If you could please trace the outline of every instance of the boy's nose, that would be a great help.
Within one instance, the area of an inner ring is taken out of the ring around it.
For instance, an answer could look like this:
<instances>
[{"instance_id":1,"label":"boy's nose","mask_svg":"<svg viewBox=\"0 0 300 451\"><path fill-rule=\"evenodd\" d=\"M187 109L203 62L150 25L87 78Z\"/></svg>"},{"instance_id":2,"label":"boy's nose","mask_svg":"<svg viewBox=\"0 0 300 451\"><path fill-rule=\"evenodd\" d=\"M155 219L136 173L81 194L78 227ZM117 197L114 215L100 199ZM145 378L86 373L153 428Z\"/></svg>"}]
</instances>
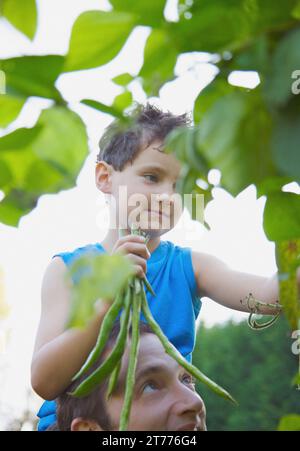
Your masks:
<instances>
[{"instance_id":1,"label":"boy's nose","mask_svg":"<svg viewBox=\"0 0 300 451\"><path fill-rule=\"evenodd\" d=\"M160 194L154 199L156 199L156 203L158 207L159 211L161 211L168 214L169 216L171 213L171 209L173 209L174 204L174 200L170 198L170 196L169 195L164 193L165 194Z\"/></svg>"},{"instance_id":2,"label":"boy's nose","mask_svg":"<svg viewBox=\"0 0 300 451\"><path fill-rule=\"evenodd\" d=\"M173 204L174 203L174 199L169 195L166 193L161 193L163 194L159 194L156 196L156 200L159 202L165 203L169 203Z\"/></svg>"}]
</instances>

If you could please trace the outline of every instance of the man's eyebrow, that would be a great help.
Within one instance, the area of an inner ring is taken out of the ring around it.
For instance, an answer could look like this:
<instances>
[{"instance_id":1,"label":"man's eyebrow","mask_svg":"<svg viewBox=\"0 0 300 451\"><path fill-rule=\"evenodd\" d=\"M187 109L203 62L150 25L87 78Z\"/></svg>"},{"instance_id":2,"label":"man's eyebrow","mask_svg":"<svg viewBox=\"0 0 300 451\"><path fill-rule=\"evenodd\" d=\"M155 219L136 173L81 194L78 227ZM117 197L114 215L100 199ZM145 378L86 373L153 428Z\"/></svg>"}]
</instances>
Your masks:
<instances>
[{"instance_id":1,"label":"man's eyebrow","mask_svg":"<svg viewBox=\"0 0 300 451\"><path fill-rule=\"evenodd\" d=\"M168 366L160 364L157 364L153 365L149 365L142 368L136 373L136 382L137 382L141 379L149 374L151 374L163 372L170 372L170 370Z\"/></svg>"},{"instance_id":2,"label":"man's eyebrow","mask_svg":"<svg viewBox=\"0 0 300 451\"><path fill-rule=\"evenodd\" d=\"M138 371L137 372L135 376L135 383L139 382L139 380L146 376L151 374L165 372L163 371L169 372L171 371L168 366L160 364L154 364L156 365L151 364L153 365L149 365L142 368ZM116 390L118 392L124 389L125 379L126 379L126 375L124 375L119 381L117 385Z\"/></svg>"}]
</instances>

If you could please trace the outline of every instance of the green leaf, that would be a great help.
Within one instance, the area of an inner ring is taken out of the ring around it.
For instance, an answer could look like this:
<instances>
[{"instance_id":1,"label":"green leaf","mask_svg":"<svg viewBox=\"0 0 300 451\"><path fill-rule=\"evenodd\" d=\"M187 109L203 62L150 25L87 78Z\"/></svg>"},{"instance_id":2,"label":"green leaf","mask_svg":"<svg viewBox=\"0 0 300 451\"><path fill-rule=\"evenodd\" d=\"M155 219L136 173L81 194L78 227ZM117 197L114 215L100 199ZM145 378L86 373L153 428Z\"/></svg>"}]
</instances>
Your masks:
<instances>
[{"instance_id":1,"label":"green leaf","mask_svg":"<svg viewBox=\"0 0 300 451\"><path fill-rule=\"evenodd\" d=\"M157 96L162 85L168 81L174 78L174 69L177 59L177 51L174 45L173 39L165 29L153 29L147 40L144 52L144 63L139 73L139 77L142 77L142 81L143 87L148 96Z\"/></svg>"},{"instance_id":2,"label":"green leaf","mask_svg":"<svg viewBox=\"0 0 300 451\"><path fill-rule=\"evenodd\" d=\"M81 103L91 107L97 110L110 115L114 117L118 118L125 121L125 117L123 115L122 111L121 111L113 106L109 106L97 101L90 99L85 99L81 100Z\"/></svg>"},{"instance_id":3,"label":"green leaf","mask_svg":"<svg viewBox=\"0 0 300 451\"><path fill-rule=\"evenodd\" d=\"M296 5L292 11L292 16L296 19L300 19L300 1L298 0L297 4Z\"/></svg>"},{"instance_id":4,"label":"green leaf","mask_svg":"<svg viewBox=\"0 0 300 451\"><path fill-rule=\"evenodd\" d=\"M251 27L248 15L246 14L240 2L232 1L230 4L219 1L210 2L206 0L200 2L194 2L193 6L189 9L189 13L193 16L188 20L184 15L179 22L172 25L174 39L176 39L176 35L181 37L181 52L196 51L219 52L225 50L230 50L240 47L247 39L251 32Z\"/></svg>"},{"instance_id":5,"label":"green leaf","mask_svg":"<svg viewBox=\"0 0 300 451\"><path fill-rule=\"evenodd\" d=\"M0 138L0 161L7 165L10 171L10 181L5 180L5 197L0 204L0 221L10 225L17 225L20 218L32 210L36 205L39 197L46 193L55 193L63 189L67 189L74 186L76 179L88 153L87 138L85 127L78 115L63 107L56 106L43 111L35 127L31 129L20 129Z\"/></svg>"},{"instance_id":6,"label":"green leaf","mask_svg":"<svg viewBox=\"0 0 300 451\"><path fill-rule=\"evenodd\" d=\"M2 71L0 71L0 95L5 95L6 93L6 77L4 72Z\"/></svg>"},{"instance_id":7,"label":"green leaf","mask_svg":"<svg viewBox=\"0 0 300 451\"><path fill-rule=\"evenodd\" d=\"M292 75L294 71L300 68L300 54L299 50L300 44L300 29L297 28L284 35L284 36L275 48L269 68L269 71L265 81L265 91L267 100L272 105L280 106L285 105L290 98L293 97L292 86L293 80Z\"/></svg>"},{"instance_id":8,"label":"green leaf","mask_svg":"<svg viewBox=\"0 0 300 451\"><path fill-rule=\"evenodd\" d=\"M292 381L292 385L295 386L293 385L297 386L300 386L300 373L298 372L295 376Z\"/></svg>"},{"instance_id":9,"label":"green leaf","mask_svg":"<svg viewBox=\"0 0 300 451\"><path fill-rule=\"evenodd\" d=\"M4 71L6 76L7 94L22 98L23 99L29 96L35 96L49 98L57 101L58 102L64 102L59 92L55 87L54 84L58 76L60 75L64 60L64 57L57 55L48 55L46 56L27 56L12 58L4 60L0 60L0 70Z\"/></svg>"},{"instance_id":10,"label":"green leaf","mask_svg":"<svg viewBox=\"0 0 300 451\"><path fill-rule=\"evenodd\" d=\"M81 14L74 23L72 30L69 48L64 68L64 71L72 71L92 68L100 66L107 63L117 55L122 48L134 26L136 18L133 14L126 12L116 12L88 11Z\"/></svg>"},{"instance_id":11,"label":"green leaf","mask_svg":"<svg viewBox=\"0 0 300 451\"><path fill-rule=\"evenodd\" d=\"M261 35L252 41L251 44L246 46L246 48L242 48L230 62L230 68L233 70L258 71L260 75L267 73L269 69L271 56L269 51L270 39L267 35ZM226 66L227 61L223 62Z\"/></svg>"},{"instance_id":12,"label":"green leaf","mask_svg":"<svg viewBox=\"0 0 300 451\"><path fill-rule=\"evenodd\" d=\"M178 45L180 52L202 51L213 53L220 53L224 51L229 51L234 52L246 47L256 37L268 32L286 27L291 21L291 11L295 4L295 0L288 0L285 2L275 2L272 0L261 0L251 1L231 0L229 3L222 0L202 0L200 1L194 1L188 11L191 15L189 19L182 14L179 22L171 24L171 28L174 39Z\"/></svg>"},{"instance_id":13,"label":"green leaf","mask_svg":"<svg viewBox=\"0 0 300 451\"><path fill-rule=\"evenodd\" d=\"M204 208L212 198L211 190L214 187L208 183L207 176L209 169L207 162L199 150L196 138L197 128L180 127L172 131L167 137L165 141L165 149L168 153L172 152L182 163L180 177L176 187L176 192L180 194L183 201L187 200L188 202L186 206L193 220L199 220L205 227L209 229L208 225L204 219L204 211L198 210ZM198 179L202 179L207 185L207 189L200 187L197 183ZM191 195L185 198L185 194Z\"/></svg>"},{"instance_id":14,"label":"green leaf","mask_svg":"<svg viewBox=\"0 0 300 451\"><path fill-rule=\"evenodd\" d=\"M3 162L0 158L0 188L2 188L12 181L13 177L9 166L4 160Z\"/></svg>"},{"instance_id":15,"label":"green leaf","mask_svg":"<svg viewBox=\"0 0 300 451\"><path fill-rule=\"evenodd\" d=\"M127 73L125 73L117 76L112 79L113 82L121 86L127 86L134 78L131 74Z\"/></svg>"},{"instance_id":16,"label":"green leaf","mask_svg":"<svg viewBox=\"0 0 300 451\"><path fill-rule=\"evenodd\" d=\"M232 87L225 78L222 78L219 74L211 83L202 90L196 99L194 105L194 119L195 123L200 123L205 116L207 111L213 106L213 104L223 96L233 91Z\"/></svg>"},{"instance_id":17,"label":"green leaf","mask_svg":"<svg viewBox=\"0 0 300 451\"><path fill-rule=\"evenodd\" d=\"M129 277L134 274L134 270L133 266L124 256L118 255L95 255L91 254L78 259L72 264L69 275L79 281L73 285L72 294L72 304L67 327L84 327L91 318L95 315L94 304L99 299L112 300L117 294L128 282Z\"/></svg>"},{"instance_id":18,"label":"green leaf","mask_svg":"<svg viewBox=\"0 0 300 451\"><path fill-rule=\"evenodd\" d=\"M17 118L26 100L8 95L0 95L0 127L5 127L11 123L11 122Z\"/></svg>"},{"instance_id":19,"label":"green leaf","mask_svg":"<svg viewBox=\"0 0 300 451\"><path fill-rule=\"evenodd\" d=\"M285 185L290 183L294 181L295 180L291 177L286 177L288 176L283 177L277 176L279 177L268 177L259 182L256 187L257 191L257 198L262 197L260 196L271 194L271 193L281 191L281 188Z\"/></svg>"},{"instance_id":20,"label":"green leaf","mask_svg":"<svg viewBox=\"0 0 300 451\"><path fill-rule=\"evenodd\" d=\"M121 111L125 110L128 107L132 104L132 100L133 100L131 91L125 90L124 92L115 97L114 101L112 106L118 110Z\"/></svg>"},{"instance_id":21,"label":"green leaf","mask_svg":"<svg viewBox=\"0 0 300 451\"><path fill-rule=\"evenodd\" d=\"M281 418L278 427L278 431L300 431L300 415L295 414L291 414L285 416Z\"/></svg>"},{"instance_id":22,"label":"green leaf","mask_svg":"<svg viewBox=\"0 0 300 451\"><path fill-rule=\"evenodd\" d=\"M61 189L66 189L72 187L73 183L68 179L70 178L66 172L67 171L62 171L60 167L56 167L52 162L35 159L37 160L32 161L28 168L27 172L24 178L24 189L26 189L26 192L35 194L37 197L44 193L55 193Z\"/></svg>"},{"instance_id":23,"label":"green leaf","mask_svg":"<svg viewBox=\"0 0 300 451\"><path fill-rule=\"evenodd\" d=\"M201 176L204 177L206 176L210 168L208 163L204 156L202 155L201 150L198 146L197 135L198 131L197 127L190 128L188 127L178 127L169 134L165 142L165 147L167 152L173 152L179 160L186 164L191 168L197 172L199 177Z\"/></svg>"},{"instance_id":24,"label":"green leaf","mask_svg":"<svg viewBox=\"0 0 300 451\"><path fill-rule=\"evenodd\" d=\"M37 198L21 190L13 189L0 203L0 221L10 226L17 226L21 217L30 212L36 206L37 202Z\"/></svg>"},{"instance_id":25,"label":"green leaf","mask_svg":"<svg viewBox=\"0 0 300 451\"><path fill-rule=\"evenodd\" d=\"M299 99L295 97L288 103L286 107L280 110L275 117L273 134L272 139L272 151L274 162L279 171L285 175L293 178L297 181L300 181L300 129L299 125L300 121L300 104Z\"/></svg>"},{"instance_id":26,"label":"green leaf","mask_svg":"<svg viewBox=\"0 0 300 451\"><path fill-rule=\"evenodd\" d=\"M203 91L196 101L203 105L202 110L198 107L198 117L202 117L196 139L201 153L208 163L209 167L219 169L222 174L222 186L229 191L232 195L236 195L252 183L257 184L266 178L278 175L272 159L270 144L270 139L272 128L272 118L265 105L259 87L251 91L244 89L231 87L229 93L224 94L226 87L220 82L216 87L219 95L213 93L213 85L209 91Z\"/></svg>"},{"instance_id":27,"label":"green leaf","mask_svg":"<svg viewBox=\"0 0 300 451\"><path fill-rule=\"evenodd\" d=\"M0 140L0 151L7 151L11 150L22 149L30 144L37 136L41 130L41 126L37 126L32 128L20 128L8 134L1 137Z\"/></svg>"},{"instance_id":28,"label":"green leaf","mask_svg":"<svg viewBox=\"0 0 300 451\"><path fill-rule=\"evenodd\" d=\"M299 325L300 311L300 302L298 286L297 269L299 265L300 245L300 237L299 239L284 240L275 243L275 249L276 261L278 269L279 291L279 301L283 308L284 313L288 320L291 328L291 330L297 330ZM297 214L296 210L295 214Z\"/></svg>"},{"instance_id":29,"label":"green leaf","mask_svg":"<svg viewBox=\"0 0 300 451\"><path fill-rule=\"evenodd\" d=\"M2 7L0 12L8 20L19 30L26 35L29 39L33 39L36 31L37 25L37 9L35 0L2 0Z\"/></svg>"},{"instance_id":30,"label":"green leaf","mask_svg":"<svg viewBox=\"0 0 300 451\"><path fill-rule=\"evenodd\" d=\"M265 232L269 240L274 241L280 241L300 238L300 196L296 194L287 192L280 192L276 193L268 194L264 212L264 220L263 218Z\"/></svg>"},{"instance_id":31,"label":"green leaf","mask_svg":"<svg viewBox=\"0 0 300 451\"><path fill-rule=\"evenodd\" d=\"M40 117L37 125L41 125L43 129L39 136L32 144L32 148L36 155L42 159L49 162L54 166L60 169L73 185L81 168L88 154L87 136L85 126L80 117L75 113L63 107L56 106L43 111Z\"/></svg>"},{"instance_id":32,"label":"green leaf","mask_svg":"<svg viewBox=\"0 0 300 451\"><path fill-rule=\"evenodd\" d=\"M143 25L155 27L159 26L164 20L163 14L166 2L166 0L159 0L145 1L127 0L125 3L124 0L109 0L115 11L130 11L137 16L137 22L139 25Z\"/></svg>"}]
</instances>

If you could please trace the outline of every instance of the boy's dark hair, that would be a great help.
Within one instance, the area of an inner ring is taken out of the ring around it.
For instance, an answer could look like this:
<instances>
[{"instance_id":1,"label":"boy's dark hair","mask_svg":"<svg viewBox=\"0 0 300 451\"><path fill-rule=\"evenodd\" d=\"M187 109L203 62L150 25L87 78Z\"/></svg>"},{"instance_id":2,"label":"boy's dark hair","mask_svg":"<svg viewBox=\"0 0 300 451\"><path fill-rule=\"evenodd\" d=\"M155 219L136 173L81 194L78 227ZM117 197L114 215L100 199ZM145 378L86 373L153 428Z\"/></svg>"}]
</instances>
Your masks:
<instances>
[{"instance_id":1,"label":"boy's dark hair","mask_svg":"<svg viewBox=\"0 0 300 451\"><path fill-rule=\"evenodd\" d=\"M48 428L47 431L71 431L71 424L74 418L82 417L88 420L92 420L99 424L101 428L108 431L112 429L111 420L107 412L105 402L105 395L108 384L108 377L87 396L81 398L77 398L68 394L76 389L84 379L91 374L99 367L108 351L110 351L116 340L120 330L120 322L118 319L112 329L108 340L99 358L91 368L79 378L70 384L64 392L56 399L57 407L57 421ZM140 335L153 332L149 325L141 321L139 327ZM131 336L131 326L129 329L129 336Z\"/></svg>"},{"instance_id":2,"label":"boy's dark hair","mask_svg":"<svg viewBox=\"0 0 300 451\"><path fill-rule=\"evenodd\" d=\"M127 117L128 121L123 121L119 119L114 120L106 129L100 140L99 145L100 150L97 157L97 162L102 160L111 165L115 170L122 171L124 167L130 160L131 164L141 148L146 148L156 140L163 141L169 133L178 127L190 126L191 120L187 113L180 115L175 115L169 112L164 112L159 108L149 103L145 105L136 103L134 107Z\"/></svg>"}]
</instances>

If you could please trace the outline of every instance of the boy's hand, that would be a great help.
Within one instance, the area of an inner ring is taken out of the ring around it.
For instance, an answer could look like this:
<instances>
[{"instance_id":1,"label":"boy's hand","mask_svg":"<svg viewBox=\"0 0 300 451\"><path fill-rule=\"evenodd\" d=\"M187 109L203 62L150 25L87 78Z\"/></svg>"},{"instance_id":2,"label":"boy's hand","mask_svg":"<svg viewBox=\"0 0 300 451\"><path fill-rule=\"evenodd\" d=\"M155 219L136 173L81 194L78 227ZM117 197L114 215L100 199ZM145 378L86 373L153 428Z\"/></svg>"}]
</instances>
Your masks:
<instances>
[{"instance_id":1,"label":"boy's hand","mask_svg":"<svg viewBox=\"0 0 300 451\"><path fill-rule=\"evenodd\" d=\"M135 235L130 234L125 236L118 239L113 248L111 254L115 254L118 253L126 256L134 265L136 275L142 278L145 277L147 269L147 261L150 257L150 252L149 252L145 243L145 238L141 236Z\"/></svg>"}]
</instances>

